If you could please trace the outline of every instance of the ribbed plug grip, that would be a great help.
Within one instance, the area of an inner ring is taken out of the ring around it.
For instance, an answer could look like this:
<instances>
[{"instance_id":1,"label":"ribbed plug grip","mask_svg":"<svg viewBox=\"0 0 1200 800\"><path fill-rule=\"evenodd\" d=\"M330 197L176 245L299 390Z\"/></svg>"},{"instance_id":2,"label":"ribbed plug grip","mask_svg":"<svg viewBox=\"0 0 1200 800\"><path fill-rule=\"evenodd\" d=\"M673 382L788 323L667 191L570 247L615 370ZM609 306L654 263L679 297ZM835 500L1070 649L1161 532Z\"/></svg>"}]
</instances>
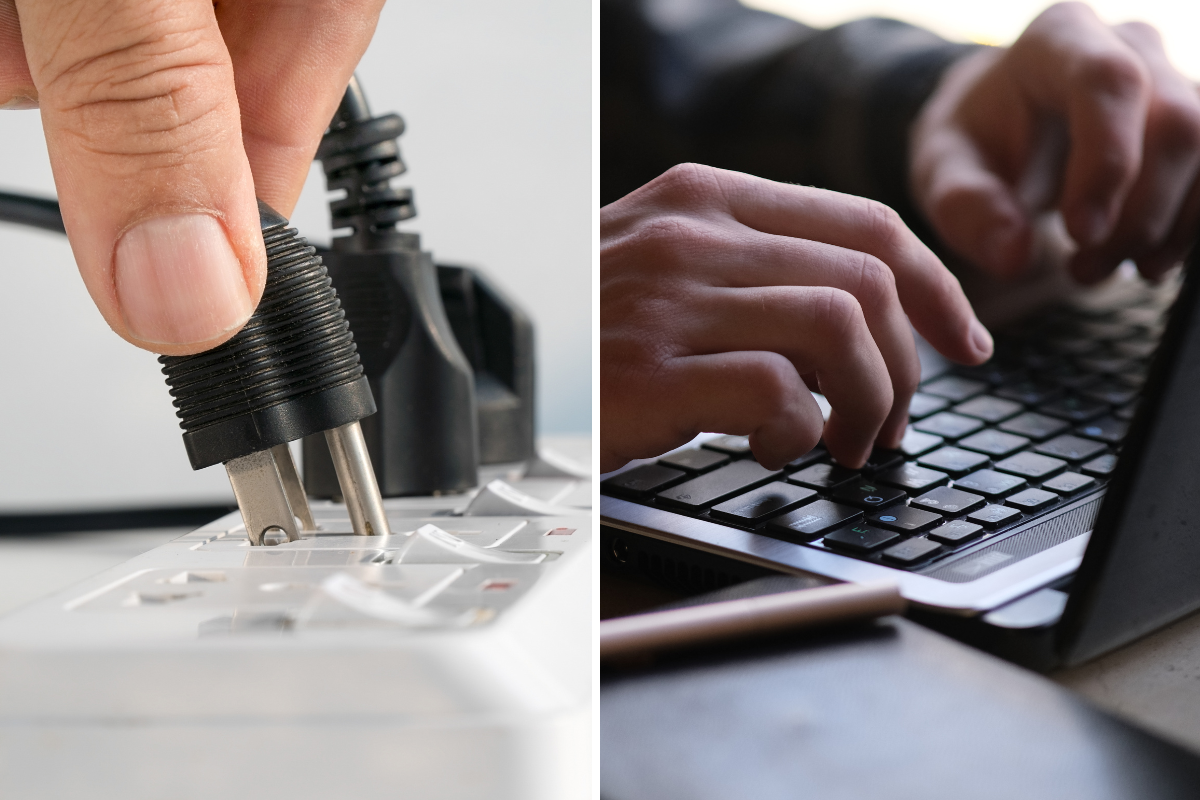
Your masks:
<instances>
[{"instance_id":1,"label":"ribbed plug grip","mask_svg":"<svg viewBox=\"0 0 1200 800\"><path fill-rule=\"evenodd\" d=\"M259 202L268 261L266 285L261 302L244 328L228 342L202 354L180 357L160 357L194 469L199 469L358 420L376 411L345 316L320 257L283 217Z\"/></svg>"}]
</instances>

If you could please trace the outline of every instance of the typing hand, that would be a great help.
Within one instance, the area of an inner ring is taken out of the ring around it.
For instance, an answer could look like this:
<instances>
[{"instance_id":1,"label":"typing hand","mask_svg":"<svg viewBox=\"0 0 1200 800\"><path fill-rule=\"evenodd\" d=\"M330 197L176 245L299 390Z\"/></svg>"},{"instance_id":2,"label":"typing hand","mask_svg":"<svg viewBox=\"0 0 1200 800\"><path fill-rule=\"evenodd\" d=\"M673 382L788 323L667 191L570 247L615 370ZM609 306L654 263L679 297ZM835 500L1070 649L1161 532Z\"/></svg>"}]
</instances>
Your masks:
<instances>
[{"instance_id":1,"label":"typing hand","mask_svg":"<svg viewBox=\"0 0 1200 800\"><path fill-rule=\"evenodd\" d=\"M0 105L10 108L39 106L65 225L84 283L111 328L134 345L163 354L188 354L211 348L233 336L249 318L264 288L266 261L255 196L288 216L300 193L317 145L374 30L383 0L286 2L263 0L227 3L210 0L16 0L0 0Z\"/></svg>"},{"instance_id":2,"label":"typing hand","mask_svg":"<svg viewBox=\"0 0 1200 800\"><path fill-rule=\"evenodd\" d=\"M612 470L635 458L654 456L683 444L702 431L749 435L754 455L764 466L775 468L811 449L822 435L832 455L847 467L861 466L876 440L885 447L897 446L905 430L908 402L919 380L920 368L908 320L944 355L961 363L978 364L991 355L992 341L973 313L956 280L890 209L872 201L827 191L787 185L708 167L682 164L601 211L601 469ZM808 388L823 392L834 409L826 424Z\"/></svg>"},{"instance_id":3,"label":"typing hand","mask_svg":"<svg viewBox=\"0 0 1200 800\"><path fill-rule=\"evenodd\" d=\"M1042 12L1009 49L985 49L956 64L945 76L916 123L912 139L911 179L915 198L944 241L957 252L999 276L1018 276L1031 262L1031 215L1047 208L1058 208L1078 249L1068 267L1077 279L1088 284L1107 276L1123 259L1133 258L1144 275L1155 279L1185 256L1200 218L1200 98L1194 85L1170 66L1156 30L1142 23L1107 26L1084 4L1064 3Z\"/></svg>"}]
</instances>

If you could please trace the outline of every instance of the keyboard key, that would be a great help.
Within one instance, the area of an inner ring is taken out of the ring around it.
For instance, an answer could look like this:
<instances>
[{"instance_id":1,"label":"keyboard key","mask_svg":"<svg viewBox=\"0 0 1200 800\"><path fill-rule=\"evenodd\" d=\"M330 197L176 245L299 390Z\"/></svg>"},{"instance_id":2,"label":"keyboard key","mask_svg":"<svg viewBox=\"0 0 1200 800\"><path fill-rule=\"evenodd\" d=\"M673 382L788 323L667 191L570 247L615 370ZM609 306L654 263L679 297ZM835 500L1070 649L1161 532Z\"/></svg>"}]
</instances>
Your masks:
<instances>
[{"instance_id":1,"label":"keyboard key","mask_svg":"<svg viewBox=\"0 0 1200 800\"><path fill-rule=\"evenodd\" d=\"M977 418L989 423L996 423L1013 416L1023 410L1023 406L1017 402L988 395L983 395L954 406L953 412L963 415Z\"/></svg>"},{"instance_id":2,"label":"keyboard key","mask_svg":"<svg viewBox=\"0 0 1200 800\"><path fill-rule=\"evenodd\" d=\"M657 464L646 464L626 471L603 481L602 486L606 493L629 496L641 496L661 490L687 477L686 472Z\"/></svg>"},{"instance_id":3,"label":"keyboard key","mask_svg":"<svg viewBox=\"0 0 1200 800\"><path fill-rule=\"evenodd\" d=\"M995 469L1019 475L1030 480L1040 480L1050 476L1066 468L1066 462L1059 459L1028 452L1024 452L1010 457L994 464Z\"/></svg>"},{"instance_id":4,"label":"keyboard key","mask_svg":"<svg viewBox=\"0 0 1200 800\"><path fill-rule=\"evenodd\" d=\"M909 506L898 506L875 513L869 518L870 522L879 526L903 532L917 532L933 526L943 519L942 515Z\"/></svg>"},{"instance_id":5,"label":"keyboard key","mask_svg":"<svg viewBox=\"0 0 1200 800\"><path fill-rule=\"evenodd\" d=\"M729 462L731 458L727 455L713 450L698 448L676 452L663 457L658 460L659 464L691 472L703 472Z\"/></svg>"},{"instance_id":6,"label":"keyboard key","mask_svg":"<svg viewBox=\"0 0 1200 800\"><path fill-rule=\"evenodd\" d=\"M1080 392L1085 396L1116 406L1124 405L1138 396L1139 388L1115 381L1105 381Z\"/></svg>"},{"instance_id":7,"label":"keyboard key","mask_svg":"<svg viewBox=\"0 0 1200 800\"><path fill-rule=\"evenodd\" d=\"M955 480L955 487L965 489L984 496L990 500L996 499L1026 485L1026 481L1019 477L989 469L985 469L973 473L963 478Z\"/></svg>"},{"instance_id":8,"label":"keyboard key","mask_svg":"<svg viewBox=\"0 0 1200 800\"><path fill-rule=\"evenodd\" d=\"M912 500L911 505L939 513L950 514L958 514L968 512L983 505L985 501L983 497L956 489L945 487L938 487Z\"/></svg>"},{"instance_id":9,"label":"keyboard key","mask_svg":"<svg viewBox=\"0 0 1200 800\"><path fill-rule=\"evenodd\" d=\"M876 479L880 482L889 485L896 486L907 491L919 493L947 481L949 476L945 473L925 468L912 463L907 463L901 466L877 475Z\"/></svg>"},{"instance_id":10,"label":"keyboard key","mask_svg":"<svg viewBox=\"0 0 1200 800\"><path fill-rule=\"evenodd\" d=\"M968 514L967 519L988 529L994 530L1020 518L1021 512L1014 508L995 504L989 504L983 508Z\"/></svg>"},{"instance_id":11,"label":"keyboard key","mask_svg":"<svg viewBox=\"0 0 1200 800\"><path fill-rule=\"evenodd\" d=\"M1082 465L1081 471L1087 474L1099 477L1106 477L1112 473L1116 466L1117 458L1116 454L1106 454L1090 461Z\"/></svg>"},{"instance_id":12,"label":"keyboard key","mask_svg":"<svg viewBox=\"0 0 1200 800\"><path fill-rule=\"evenodd\" d=\"M1120 356L1101 356L1086 356L1076 359L1076 363L1083 369L1099 373L1114 374L1123 372L1130 368L1134 363L1133 359Z\"/></svg>"},{"instance_id":13,"label":"keyboard key","mask_svg":"<svg viewBox=\"0 0 1200 800\"><path fill-rule=\"evenodd\" d=\"M1080 435L1110 444L1119 444L1126 435L1129 423L1112 417L1106 417L1085 425L1079 426L1074 431Z\"/></svg>"},{"instance_id":14,"label":"keyboard key","mask_svg":"<svg viewBox=\"0 0 1200 800\"><path fill-rule=\"evenodd\" d=\"M814 499L817 495L816 490L776 481L717 505L711 509L710 514L714 517L740 523L753 523L771 516L790 511Z\"/></svg>"},{"instance_id":15,"label":"keyboard key","mask_svg":"<svg viewBox=\"0 0 1200 800\"><path fill-rule=\"evenodd\" d=\"M920 392L916 392L910 401L909 410L910 419L917 420L947 408L950 404L949 400Z\"/></svg>"},{"instance_id":16,"label":"keyboard key","mask_svg":"<svg viewBox=\"0 0 1200 800\"><path fill-rule=\"evenodd\" d=\"M1061 363L1040 371L1036 374L1039 379L1051 382L1060 387L1067 390L1078 390L1096 384L1101 380L1100 376L1082 369L1071 363Z\"/></svg>"},{"instance_id":17,"label":"keyboard key","mask_svg":"<svg viewBox=\"0 0 1200 800\"><path fill-rule=\"evenodd\" d=\"M820 490L831 489L843 483L860 478L859 472L835 464L821 463L812 465L798 472L792 474L786 478L788 482Z\"/></svg>"},{"instance_id":18,"label":"keyboard key","mask_svg":"<svg viewBox=\"0 0 1200 800\"><path fill-rule=\"evenodd\" d=\"M1039 405L1055 399L1063 393L1062 389L1055 384L1043 381L1028 379L998 388L993 393L997 396L1022 403L1026 405Z\"/></svg>"},{"instance_id":19,"label":"keyboard key","mask_svg":"<svg viewBox=\"0 0 1200 800\"><path fill-rule=\"evenodd\" d=\"M871 552L899 539L899 533L862 523L841 528L824 536L823 543L828 546L863 553Z\"/></svg>"},{"instance_id":20,"label":"keyboard key","mask_svg":"<svg viewBox=\"0 0 1200 800\"><path fill-rule=\"evenodd\" d=\"M1069 429L1070 424L1059 419L1036 413L1029 412L1003 422L998 426L1000 430L1032 439L1038 441L1052 437Z\"/></svg>"},{"instance_id":21,"label":"keyboard key","mask_svg":"<svg viewBox=\"0 0 1200 800\"><path fill-rule=\"evenodd\" d=\"M918 461L920 465L947 473L955 477L985 466L989 460L987 456L979 453L954 447L944 447L931 453L922 456Z\"/></svg>"},{"instance_id":22,"label":"keyboard key","mask_svg":"<svg viewBox=\"0 0 1200 800\"><path fill-rule=\"evenodd\" d=\"M745 455L750 454L751 450L747 436L724 435L713 439L706 442L702 443L701 447L736 456Z\"/></svg>"},{"instance_id":23,"label":"keyboard key","mask_svg":"<svg viewBox=\"0 0 1200 800\"><path fill-rule=\"evenodd\" d=\"M1092 477L1087 476L1072 472L1065 472L1048 481L1042 482L1042 488L1063 495L1069 495L1083 490L1092 488L1096 486L1096 480Z\"/></svg>"},{"instance_id":24,"label":"keyboard key","mask_svg":"<svg viewBox=\"0 0 1200 800\"><path fill-rule=\"evenodd\" d=\"M1158 341L1153 339L1146 339L1139 338L1115 344L1112 349L1117 355L1140 359L1150 358L1158 348Z\"/></svg>"},{"instance_id":25,"label":"keyboard key","mask_svg":"<svg viewBox=\"0 0 1200 800\"><path fill-rule=\"evenodd\" d=\"M1106 449L1103 443L1067 434L1060 436L1038 445L1034 448L1037 452L1046 455L1073 461L1089 459L1102 452Z\"/></svg>"},{"instance_id":26,"label":"keyboard key","mask_svg":"<svg viewBox=\"0 0 1200 800\"><path fill-rule=\"evenodd\" d=\"M957 544L980 535L984 529L980 525L962 520L951 520L929 532L928 537L949 544Z\"/></svg>"},{"instance_id":27,"label":"keyboard key","mask_svg":"<svg viewBox=\"0 0 1200 800\"><path fill-rule=\"evenodd\" d=\"M858 509L824 500L817 500L772 520L766 525L770 532L789 538L811 539L831 529L862 518L863 512Z\"/></svg>"},{"instance_id":28,"label":"keyboard key","mask_svg":"<svg viewBox=\"0 0 1200 800\"><path fill-rule=\"evenodd\" d=\"M956 439L970 434L982 428L984 424L981 420L956 414L952 412L941 412L913 424L915 430L943 437L947 439Z\"/></svg>"},{"instance_id":29,"label":"keyboard key","mask_svg":"<svg viewBox=\"0 0 1200 800\"><path fill-rule=\"evenodd\" d=\"M1009 497L1005 500L1007 504L1028 513L1040 510L1056 502L1059 498L1057 494L1039 489L1030 488Z\"/></svg>"},{"instance_id":30,"label":"keyboard key","mask_svg":"<svg viewBox=\"0 0 1200 800\"><path fill-rule=\"evenodd\" d=\"M794 460L784 467L789 471L802 469L818 461L827 456L827 452L825 448L821 446L817 446L805 454Z\"/></svg>"},{"instance_id":31,"label":"keyboard key","mask_svg":"<svg viewBox=\"0 0 1200 800\"><path fill-rule=\"evenodd\" d=\"M1105 403L1089 398L1077 396L1068 396L1043 405L1038 410L1044 414L1077 423L1088 421L1105 414L1109 411L1109 406Z\"/></svg>"},{"instance_id":32,"label":"keyboard key","mask_svg":"<svg viewBox=\"0 0 1200 800\"><path fill-rule=\"evenodd\" d=\"M954 376L947 376L925 383L921 388L922 393L938 396L953 402L959 402L987 391L989 387L986 383Z\"/></svg>"},{"instance_id":33,"label":"keyboard key","mask_svg":"<svg viewBox=\"0 0 1200 800\"><path fill-rule=\"evenodd\" d=\"M906 494L902 490L878 484L873 481L853 481L841 485L833 492L833 500L862 508L872 509L887 506L905 498Z\"/></svg>"},{"instance_id":34,"label":"keyboard key","mask_svg":"<svg viewBox=\"0 0 1200 800\"><path fill-rule=\"evenodd\" d=\"M985 453L995 458L1002 458L1018 451L1030 444L1030 439L996 430L990 430L981 431L961 440L958 444L961 447Z\"/></svg>"},{"instance_id":35,"label":"keyboard key","mask_svg":"<svg viewBox=\"0 0 1200 800\"><path fill-rule=\"evenodd\" d=\"M952 370L956 374L965 378L997 385L1017 380L1021 377L1022 369L1020 364L993 358L983 364L975 366L957 366Z\"/></svg>"},{"instance_id":36,"label":"keyboard key","mask_svg":"<svg viewBox=\"0 0 1200 800\"><path fill-rule=\"evenodd\" d=\"M1124 421L1131 421L1135 414L1137 407L1137 403L1136 401L1116 410L1113 415L1117 418Z\"/></svg>"},{"instance_id":37,"label":"keyboard key","mask_svg":"<svg viewBox=\"0 0 1200 800\"><path fill-rule=\"evenodd\" d=\"M657 494L659 501L666 505L694 511L725 500L737 495L779 476L782 472L768 470L751 460L740 460L708 473L699 476Z\"/></svg>"},{"instance_id":38,"label":"keyboard key","mask_svg":"<svg viewBox=\"0 0 1200 800\"><path fill-rule=\"evenodd\" d=\"M1049 339L1046 343L1050 350L1064 356L1081 356L1095 351L1100 347L1100 343L1088 337L1080 336L1062 336Z\"/></svg>"},{"instance_id":39,"label":"keyboard key","mask_svg":"<svg viewBox=\"0 0 1200 800\"><path fill-rule=\"evenodd\" d=\"M916 537L892 546L885 550L882 554L885 559L904 564L911 564L923 560L941 549L941 544L922 537Z\"/></svg>"},{"instance_id":40,"label":"keyboard key","mask_svg":"<svg viewBox=\"0 0 1200 800\"><path fill-rule=\"evenodd\" d=\"M945 441L943 437L914 430L909 426L901 442L900 449L906 456L913 458L942 445Z\"/></svg>"},{"instance_id":41,"label":"keyboard key","mask_svg":"<svg viewBox=\"0 0 1200 800\"><path fill-rule=\"evenodd\" d=\"M864 472L873 473L882 470L889 469L898 465L903 462L905 458L905 454L898 450L888 450L876 447L872 451L862 469Z\"/></svg>"}]
</instances>

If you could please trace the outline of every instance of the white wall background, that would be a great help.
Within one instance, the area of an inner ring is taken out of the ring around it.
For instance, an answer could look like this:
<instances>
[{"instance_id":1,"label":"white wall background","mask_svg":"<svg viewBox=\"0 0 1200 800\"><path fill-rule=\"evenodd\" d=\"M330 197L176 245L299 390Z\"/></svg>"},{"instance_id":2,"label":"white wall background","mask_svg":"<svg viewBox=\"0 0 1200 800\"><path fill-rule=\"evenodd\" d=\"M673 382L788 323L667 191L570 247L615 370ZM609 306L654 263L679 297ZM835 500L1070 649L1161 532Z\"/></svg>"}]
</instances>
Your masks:
<instances>
[{"instance_id":1,"label":"white wall background","mask_svg":"<svg viewBox=\"0 0 1200 800\"><path fill-rule=\"evenodd\" d=\"M391 0L359 72L375 113L400 112L409 124L400 146L411 171L398 182L415 190L419 217L403 227L418 232L438 260L479 265L533 315L538 343L539 427L543 434L590 431L591 61L590 4L585 0ZM0 224L0 512L206 501L231 498L221 467L194 473L189 467L167 391L153 356L124 343L108 329L86 295L64 237ZM0 187L46 194L55 192L37 112L0 112ZM316 242L330 238L320 168L312 173L292 222Z\"/></svg>"},{"instance_id":2,"label":"white wall background","mask_svg":"<svg viewBox=\"0 0 1200 800\"><path fill-rule=\"evenodd\" d=\"M1044 0L1006 0L1002 2L965 2L961 0L785 0L743 0L748 5L792 17L813 26L826 27L852 19L868 16L880 16L896 18L928 28L949 39L990 44L1007 44L1012 42L1036 15L1050 4ZM1195 79L1200 79L1200 50L1195 44L1200 28L1200 4L1189 0L1095 0L1089 3L1106 22L1113 24L1136 20L1148 22L1156 26L1163 35L1168 55L1183 73Z\"/></svg>"}]
</instances>

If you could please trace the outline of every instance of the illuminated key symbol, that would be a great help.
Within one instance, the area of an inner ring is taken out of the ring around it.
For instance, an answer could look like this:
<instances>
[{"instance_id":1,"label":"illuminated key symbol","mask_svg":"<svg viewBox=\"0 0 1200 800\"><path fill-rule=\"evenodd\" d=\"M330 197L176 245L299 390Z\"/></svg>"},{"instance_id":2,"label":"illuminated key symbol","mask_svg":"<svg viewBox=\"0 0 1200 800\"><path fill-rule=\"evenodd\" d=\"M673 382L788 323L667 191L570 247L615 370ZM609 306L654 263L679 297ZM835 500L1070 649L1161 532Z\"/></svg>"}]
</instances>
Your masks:
<instances>
[{"instance_id":1,"label":"illuminated key symbol","mask_svg":"<svg viewBox=\"0 0 1200 800\"><path fill-rule=\"evenodd\" d=\"M891 522L897 520L897 517L890 515L884 515L879 517L879 521Z\"/></svg>"},{"instance_id":2,"label":"illuminated key symbol","mask_svg":"<svg viewBox=\"0 0 1200 800\"><path fill-rule=\"evenodd\" d=\"M864 502L875 504L883 502L884 498L877 496L871 495L863 498Z\"/></svg>"}]
</instances>

